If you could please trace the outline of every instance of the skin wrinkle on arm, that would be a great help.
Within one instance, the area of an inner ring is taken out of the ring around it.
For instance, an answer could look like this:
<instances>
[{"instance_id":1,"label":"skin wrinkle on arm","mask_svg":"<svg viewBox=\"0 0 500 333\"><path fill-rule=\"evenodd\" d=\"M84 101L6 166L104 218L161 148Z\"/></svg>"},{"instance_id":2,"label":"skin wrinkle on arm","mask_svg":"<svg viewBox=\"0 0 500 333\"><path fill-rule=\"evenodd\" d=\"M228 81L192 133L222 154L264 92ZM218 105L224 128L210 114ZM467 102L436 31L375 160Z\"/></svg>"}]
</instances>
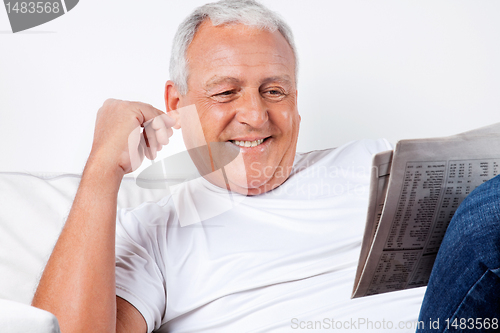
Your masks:
<instances>
[{"instance_id":1,"label":"skin wrinkle on arm","mask_svg":"<svg viewBox=\"0 0 500 333\"><path fill-rule=\"evenodd\" d=\"M147 325L145 320L143 317L134 306L124 299L118 296L116 298L117 307L117 311L116 332L122 333L131 332L147 332Z\"/></svg>"}]
</instances>

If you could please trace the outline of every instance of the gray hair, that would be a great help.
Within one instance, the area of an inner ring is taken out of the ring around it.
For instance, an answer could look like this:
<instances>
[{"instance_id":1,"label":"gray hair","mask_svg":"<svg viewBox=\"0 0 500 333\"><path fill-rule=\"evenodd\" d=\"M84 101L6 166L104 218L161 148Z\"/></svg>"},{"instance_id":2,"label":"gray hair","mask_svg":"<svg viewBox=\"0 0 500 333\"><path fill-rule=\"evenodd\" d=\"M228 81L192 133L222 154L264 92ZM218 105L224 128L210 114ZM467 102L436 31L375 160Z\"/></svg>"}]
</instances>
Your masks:
<instances>
[{"instance_id":1,"label":"gray hair","mask_svg":"<svg viewBox=\"0 0 500 333\"><path fill-rule=\"evenodd\" d=\"M172 80L177 87L181 95L185 95L188 90L188 69L187 50L194 37L201 23L207 19L210 19L213 25L234 24L240 23L245 25L255 27L273 32L277 30L281 33L292 49L295 61L295 78L297 81L298 67L298 58L292 32L289 26L274 12L254 0L222 0L217 2L206 4L198 8L180 24L174 38L170 62L170 75Z\"/></svg>"}]
</instances>

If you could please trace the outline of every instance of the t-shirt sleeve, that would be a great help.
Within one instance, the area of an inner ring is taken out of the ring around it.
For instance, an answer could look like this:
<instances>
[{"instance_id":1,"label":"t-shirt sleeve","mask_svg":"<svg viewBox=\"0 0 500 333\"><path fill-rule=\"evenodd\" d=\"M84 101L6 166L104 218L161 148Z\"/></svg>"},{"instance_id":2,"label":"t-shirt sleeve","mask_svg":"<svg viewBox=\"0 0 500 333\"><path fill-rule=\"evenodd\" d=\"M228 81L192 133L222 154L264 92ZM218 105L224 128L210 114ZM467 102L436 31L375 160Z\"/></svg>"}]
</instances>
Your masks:
<instances>
[{"instance_id":1,"label":"t-shirt sleeve","mask_svg":"<svg viewBox=\"0 0 500 333\"><path fill-rule=\"evenodd\" d=\"M146 321L149 332L159 328L165 313L166 301L166 291L164 277L156 259L158 255L157 245L154 239L154 227L141 225L141 210L119 210L117 214L116 233L116 295L128 301L140 312Z\"/></svg>"}]
</instances>

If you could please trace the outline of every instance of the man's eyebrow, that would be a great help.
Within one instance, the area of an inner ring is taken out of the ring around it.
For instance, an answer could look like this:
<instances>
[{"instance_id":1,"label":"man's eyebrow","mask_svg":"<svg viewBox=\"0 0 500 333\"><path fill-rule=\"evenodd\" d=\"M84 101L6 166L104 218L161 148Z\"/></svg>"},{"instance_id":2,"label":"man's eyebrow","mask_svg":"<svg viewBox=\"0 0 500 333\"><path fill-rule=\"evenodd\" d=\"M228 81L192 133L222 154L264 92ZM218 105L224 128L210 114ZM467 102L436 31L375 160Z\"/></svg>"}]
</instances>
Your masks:
<instances>
[{"instance_id":1,"label":"man's eyebrow","mask_svg":"<svg viewBox=\"0 0 500 333\"><path fill-rule=\"evenodd\" d=\"M208 80L204 85L206 90L212 89L212 88L221 84L227 83L232 84L240 84L241 82L240 80L234 77L222 76L215 75L215 76Z\"/></svg>"},{"instance_id":2,"label":"man's eyebrow","mask_svg":"<svg viewBox=\"0 0 500 333\"><path fill-rule=\"evenodd\" d=\"M262 84L264 84L272 82L280 82L278 83L293 85L293 81L291 77L290 76L285 74L286 75L282 75L265 78L262 82Z\"/></svg>"}]
</instances>

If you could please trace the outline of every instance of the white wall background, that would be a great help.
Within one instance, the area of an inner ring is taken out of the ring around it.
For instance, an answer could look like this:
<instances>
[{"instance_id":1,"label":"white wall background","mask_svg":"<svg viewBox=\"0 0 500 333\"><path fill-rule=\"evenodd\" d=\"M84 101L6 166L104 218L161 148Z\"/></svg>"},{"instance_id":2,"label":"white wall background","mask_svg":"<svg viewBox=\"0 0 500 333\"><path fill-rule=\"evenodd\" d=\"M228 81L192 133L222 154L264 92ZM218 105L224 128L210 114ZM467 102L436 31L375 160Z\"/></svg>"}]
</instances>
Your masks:
<instances>
[{"instance_id":1,"label":"white wall background","mask_svg":"<svg viewBox=\"0 0 500 333\"><path fill-rule=\"evenodd\" d=\"M302 117L299 151L334 147L352 139L385 137L394 143L399 139L450 135L500 121L500 1L472 0L467 1L453 0L406 1L394 0L261 0L265 4L277 11L288 21L294 31L300 55L299 106ZM0 171L57 172L81 172L91 147L95 115L102 102L108 97L144 101L164 110L163 88L168 76L168 63L172 37L177 26L189 12L206 1L200 0L176 1L82 0L74 9L58 19L21 33L12 34L5 10L0 7ZM165 149L164 156L183 150L181 135L177 132L171 145Z\"/></svg>"}]
</instances>

